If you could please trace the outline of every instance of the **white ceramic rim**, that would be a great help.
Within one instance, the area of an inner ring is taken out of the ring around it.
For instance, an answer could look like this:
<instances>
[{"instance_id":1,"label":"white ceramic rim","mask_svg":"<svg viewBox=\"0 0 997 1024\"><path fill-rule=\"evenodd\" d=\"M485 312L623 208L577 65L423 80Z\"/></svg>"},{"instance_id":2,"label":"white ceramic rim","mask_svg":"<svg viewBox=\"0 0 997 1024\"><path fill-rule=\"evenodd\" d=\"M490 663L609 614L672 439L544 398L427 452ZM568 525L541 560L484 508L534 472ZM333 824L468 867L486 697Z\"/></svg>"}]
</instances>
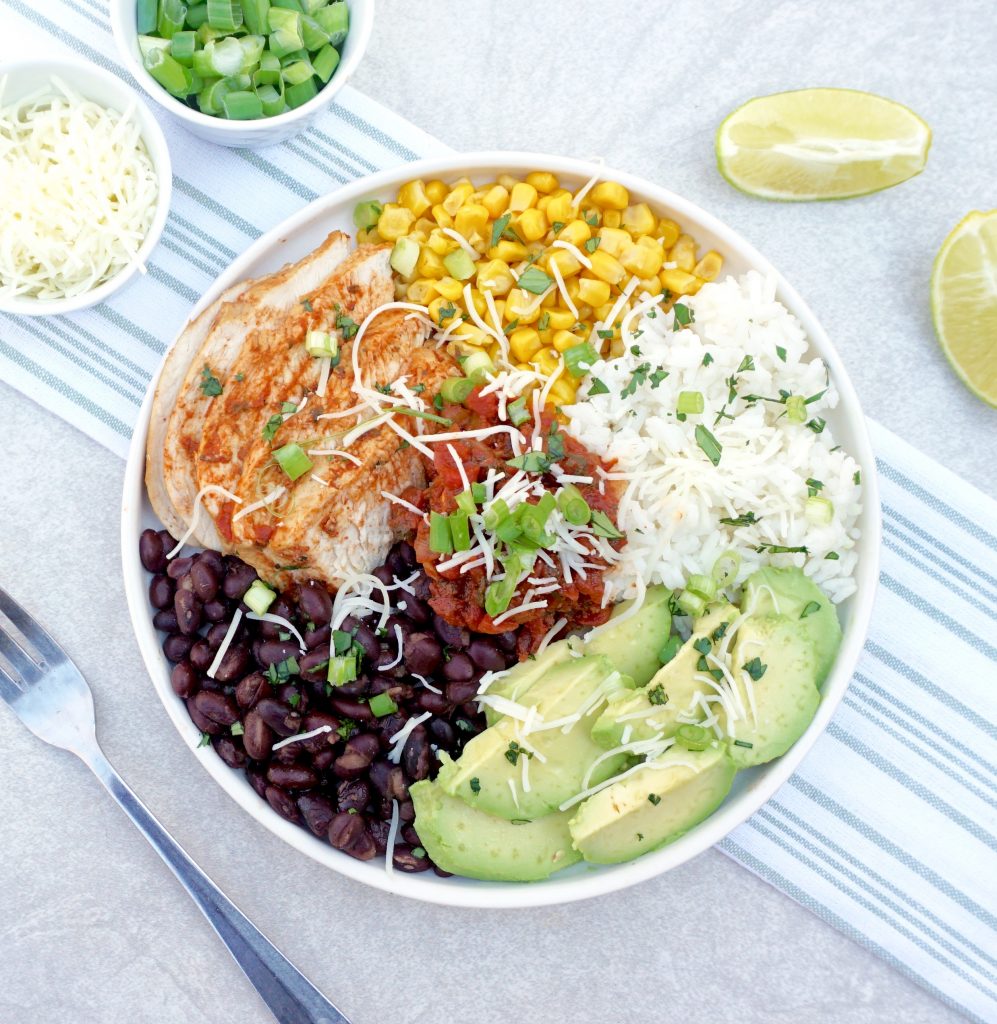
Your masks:
<instances>
[{"instance_id":1,"label":"white ceramic rim","mask_svg":"<svg viewBox=\"0 0 997 1024\"><path fill-rule=\"evenodd\" d=\"M849 425L851 453L861 466L863 483L862 551L857 574L857 592L852 598L842 647L824 687L820 708L806 732L784 756L761 768L745 789L679 840L629 863L534 883L486 883L463 879L439 879L431 872L413 875L386 872L380 860L359 863L279 816L254 792L241 774L227 767L211 748L198 748L199 733L170 687L167 665L151 620L145 571L138 558L138 537L143 510L145 447L155 381L151 384L135 428L125 475L122 508L122 556L126 596L139 645L158 694L178 731L213 778L254 818L293 847L345 876L382 890L437 904L486 908L513 908L558 904L603 895L662 874L715 845L762 806L785 783L828 724L846 690L863 645L871 617L879 569L880 513L875 461L858 398L838 354L811 310L781 274L736 232L686 199L636 176L581 160L520 152L487 152L443 157L397 167L354 182L316 200L258 239L218 278L192 312L193 316L229 285L245 276L245 266L313 219L371 196L386 196L407 180L524 172L540 168L583 181L595 174L615 180L673 214L693 235L700 226L726 240L728 252L736 252L757 270L777 274L779 299L799 318L816 352L826 361L841 400L829 418Z\"/></svg>"},{"instance_id":2,"label":"white ceramic rim","mask_svg":"<svg viewBox=\"0 0 997 1024\"><path fill-rule=\"evenodd\" d=\"M338 65L328 83L309 101L293 110L268 118L230 121L196 111L169 94L149 73L140 59L137 36L126 27L124 13L126 5L134 6L135 0L110 0L110 15L113 35L121 57L129 72L148 96L182 122L226 134L251 134L257 131L263 135L309 119L311 115L330 103L334 97L349 80L366 53L374 23L374 0L364 0L360 3L349 2L350 18L349 35L354 37L352 52Z\"/></svg>"},{"instance_id":3,"label":"white ceramic rim","mask_svg":"<svg viewBox=\"0 0 997 1024\"><path fill-rule=\"evenodd\" d=\"M79 88L80 94L87 95L87 90L80 85L80 73L103 80L120 99L121 114L133 103L140 125L142 137L157 174L159 189L156 210L148 232L134 262L94 289L70 298L44 300L22 297L0 300L0 311L16 315L37 316L61 315L89 307L107 299L129 282L146 262L162 235L170 209L172 194L172 166L168 146L162 130L148 106L137 92L115 75L93 64L74 58L36 57L0 63L0 80L6 75L13 83L18 73L30 69L45 70L66 79L67 83Z\"/></svg>"}]
</instances>

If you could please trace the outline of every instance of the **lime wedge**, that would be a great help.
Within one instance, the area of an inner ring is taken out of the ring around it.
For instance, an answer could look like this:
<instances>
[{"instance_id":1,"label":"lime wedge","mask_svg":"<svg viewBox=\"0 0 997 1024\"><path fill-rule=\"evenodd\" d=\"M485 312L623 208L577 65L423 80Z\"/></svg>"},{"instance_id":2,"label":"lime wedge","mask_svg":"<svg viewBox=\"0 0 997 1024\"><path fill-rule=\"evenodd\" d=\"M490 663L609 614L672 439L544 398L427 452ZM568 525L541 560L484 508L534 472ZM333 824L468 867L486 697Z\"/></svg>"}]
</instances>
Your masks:
<instances>
[{"instance_id":1,"label":"lime wedge","mask_svg":"<svg viewBox=\"0 0 997 1024\"><path fill-rule=\"evenodd\" d=\"M791 201L840 199L871 193L900 183L924 170L932 134L927 124L907 107L877 95L848 89L818 88L773 94L751 100L729 115L716 132L716 155L720 173L734 186L756 197Z\"/></svg>"},{"instance_id":2,"label":"lime wedge","mask_svg":"<svg viewBox=\"0 0 997 1024\"><path fill-rule=\"evenodd\" d=\"M986 212L973 211L960 222L945 240L935 259L931 281L931 301L935 329L942 349L958 375L973 393L992 406L997 407L997 209Z\"/></svg>"}]
</instances>

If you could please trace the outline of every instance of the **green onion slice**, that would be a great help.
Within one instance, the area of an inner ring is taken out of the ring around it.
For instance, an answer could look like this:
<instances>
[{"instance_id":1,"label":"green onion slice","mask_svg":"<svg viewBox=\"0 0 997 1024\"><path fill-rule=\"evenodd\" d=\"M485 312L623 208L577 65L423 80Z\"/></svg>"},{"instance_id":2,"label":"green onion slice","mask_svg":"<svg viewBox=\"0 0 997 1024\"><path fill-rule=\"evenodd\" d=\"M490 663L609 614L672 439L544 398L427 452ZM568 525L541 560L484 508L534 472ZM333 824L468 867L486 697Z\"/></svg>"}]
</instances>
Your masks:
<instances>
[{"instance_id":1,"label":"green onion slice","mask_svg":"<svg viewBox=\"0 0 997 1024\"><path fill-rule=\"evenodd\" d=\"M299 443L290 443L274 450L273 455L280 467L291 480L296 480L312 469L313 463Z\"/></svg>"}]
</instances>

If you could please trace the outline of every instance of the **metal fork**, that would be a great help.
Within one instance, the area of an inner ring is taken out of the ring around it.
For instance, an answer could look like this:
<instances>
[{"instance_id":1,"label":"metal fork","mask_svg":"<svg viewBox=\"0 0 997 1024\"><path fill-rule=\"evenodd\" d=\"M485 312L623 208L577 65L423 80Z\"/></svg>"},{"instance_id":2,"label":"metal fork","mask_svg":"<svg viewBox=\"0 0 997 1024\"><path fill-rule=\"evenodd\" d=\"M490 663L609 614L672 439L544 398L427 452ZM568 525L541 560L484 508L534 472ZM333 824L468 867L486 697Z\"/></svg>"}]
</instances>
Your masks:
<instances>
[{"instance_id":1,"label":"metal fork","mask_svg":"<svg viewBox=\"0 0 997 1024\"><path fill-rule=\"evenodd\" d=\"M105 757L96 740L92 692L79 670L52 637L2 589L0 589L0 696L36 736L52 745L73 752L87 765L155 849L194 900L280 1024L350 1024L346 1017L313 986L263 935L207 877L124 782Z\"/></svg>"}]
</instances>

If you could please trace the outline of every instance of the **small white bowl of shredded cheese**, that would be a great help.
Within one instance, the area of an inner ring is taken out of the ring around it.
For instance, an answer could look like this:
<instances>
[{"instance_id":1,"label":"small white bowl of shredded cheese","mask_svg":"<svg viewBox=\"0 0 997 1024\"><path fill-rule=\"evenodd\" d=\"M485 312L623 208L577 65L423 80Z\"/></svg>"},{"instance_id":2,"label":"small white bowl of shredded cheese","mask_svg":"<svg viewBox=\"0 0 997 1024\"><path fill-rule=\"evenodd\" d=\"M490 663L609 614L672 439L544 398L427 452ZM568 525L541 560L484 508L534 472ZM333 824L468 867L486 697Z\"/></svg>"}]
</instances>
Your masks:
<instances>
[{"instance_id":1,"label":"small white bowl of shredded cheese","mask_svg":"<svg viewBox=\"0 0 997 1024\"><path fill-rule=\"evenodd\" d=\"M77 60L41 58L0 63L0 214L0 311L25 315L61 315L104 301L141 270L164 229L171 198L171 165L165 137L147 106L129 86L112 74Z\"/></svg>"}]
</instances>

